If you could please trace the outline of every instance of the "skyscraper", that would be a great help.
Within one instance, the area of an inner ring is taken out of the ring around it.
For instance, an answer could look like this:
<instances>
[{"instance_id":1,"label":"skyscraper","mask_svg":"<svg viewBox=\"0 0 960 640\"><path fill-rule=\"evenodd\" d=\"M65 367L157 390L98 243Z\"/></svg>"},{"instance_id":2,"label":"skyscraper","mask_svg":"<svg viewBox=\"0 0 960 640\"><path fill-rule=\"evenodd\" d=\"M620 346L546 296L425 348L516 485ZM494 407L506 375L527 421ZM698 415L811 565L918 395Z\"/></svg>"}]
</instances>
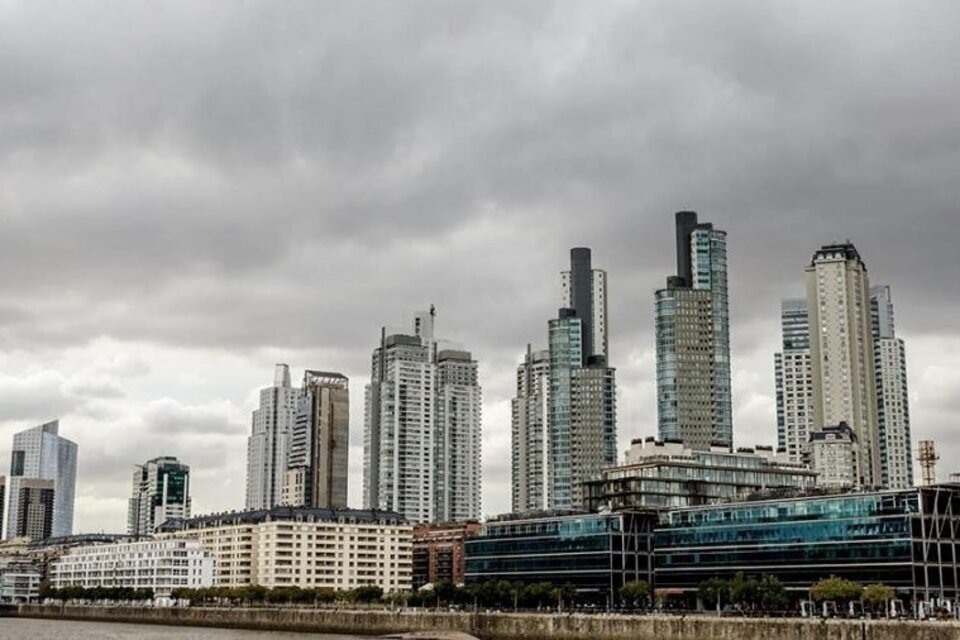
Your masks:
<instances>
[{"instance_id":1,"label":"skyscraper","mask_svg":"<svg viewBox=\"0 0 960 640\"><path fill-rule=\"evenodd\" d=\"M416 313L413 334L381 332L381 345L373 351L370 382L365 393L364 466L364 507L398 511L414 522L423 523L446 519L478 519L480 508L479 465L480 451L480 390L475 364L470 353L452 345L439 350L434 334L435 312Z\"/></svg>"},{"instance_id":2,"label":"skyscraper","mask_svg":"<svg viewBox=\"0 0 960 640\"><path fill-rule=\"evenodd\" d=\"M307 506L316 508L341 509L347 507L347 493L349 446L349 385L347 377L339 373L309 370L305 372L302 390L298 399L289 455L284 482L282 503L293 506Z\"/></svg>"},{"instance_id":3,"label":"skyscraper","mask_svg":"<svg viewBox=\"0 0 960 640\"><path fill-rule=\"evenodd\" d=\"M154 533L155 529L170 518L189 518L191 501L190 497L189 466L180 462L176 457L162 456L147 461L143 464L134 466L131 494L128 510L128 534L144 536Z\"/></svg>"},{"instance_id":4,"label":"skyscraper","mask_svg":"<svg viewBox=\"0 0 960 640\"><path fill-rule=\"evenodd\" d=\"M726 246L726 232L716 229L709 223L699 223L695 212L684 211L676 213L677 275L668 278L666 288L657 291L655 295L659 435L661 439L681 439L690 449L707 450L714 444L731 449L733 443Z\"/></svg>"},{"instance_id":5,"label":"skyscraper","mask_svg":"<svg viewBox=\"0 0 960 640\"><path fill-rule=\"evenodd\" d=\"M18 494L17 498L18 506L17 520L13 523L15 527L13 537L27 537L33 540L40 540L52 537L55 497L54 481L32 478L23 478L18 484Z\"/></svg>"},{"instance_id":6,"label":"skyscraper","mask_svg":"<svg viewBox=\"0 0 960 640\"><path fill-rule=\"evenodd\" d=\"M893 304L889 286L875 286L870 289L871 299L871 323L874 352L874 364L877 404L878 435L880 455L881 484L884 488L900 489L914 486L909 406L904 343L895 333Z\"/></svg>"},{"instance_id":7,"label":"skyscraper","mask_svg":"<svg viewBox=\"0 0 960 640\"><path fill-rule=\"evenodd\" d=\"M292 387L289 369L287 364L276 364L274 385L260 390L260 407L252 413L252 433L248 440L246 503L247 509L268 509L280 503L282 484L287 465L291 436L295 415L298 390Z\"/></svg>"},{"instance_id":8,"label":"skyscraper","mask_svg":"<svg viewBox=\"0 0 960 640\"><path fill-rule=\"evenodd\" d=\"M52 480L54 493L51 535L57 537L72 534L77 462L77 444L58 435L59 423L57 420L14 434L8 490L9 502L7 521L7 537L16 536L16 526L20 519L21 485L27 479Z\"/></svg>"},{"instance_id":9,"label":"skyscraper","mask_svg":"<svg viewBox=\"0 0 960 640\"><path fill-rule=\"evenodd\" d=\"M782 350L775 354L775 370L778 434L778 448L785 450L792 462L802 462L813 426L813 386L810 356L810 344L809 321L806 300L802 298L784 299L781 304Z\"/></svg>"},{"instance_id":10,"label":"skyscraper","mask_svg":"<svg viewBox=\"0 0 960 640\"><path fill-rule=\"evenodd\" d=\"M511 464L512 486L512 512L517 513L536 510L546 510L549 506L549 490L550 484L548 410L550 360L548 350L534 351L528 343L525 359L517 368L516 395L512 400L512 457Z\"/></svg>"},{"instance_id":11,"label":"skyscraper","mask_svg":"<svg viewBox=\"0 0 960 640\"><path fill-rule=\"evenodd\" d=\"M848 242L824 246L815 252L806 272L807 305L809 313L810 341L813 388L813 425L815 429L846 423L854 433L857 448L855 478L858 487L878 487L882 481L876 411L877 407L870 295L866 267L855 247Z\"/></svg>"},{"instance_id":12,"label":"skyscraper","mask_svg":"<svg viewBox=\"0 0 960 640\"><path fill-rule=\"evenodd\" d=\"M478 365L469 352L456 349L445 349L437 351L437 464L435 485L437 500L434 518L440 522L461 522L478 518L481 508L479 488L481 484L481 391L478 381Z\"/></svg>"},{"instance_id":13,"label":"skyscraper","mask_svg":"<svg viewBox=\"0 0 960 640\"><path fill-rule=\"evenodd\" d=\"M5 512L6 502L6 477L1 475L0 476L0 532L4 532L3 525L3 520Z\"/></svg>"},{"instance_id":14,"label":"skyscraper","mask_svg":"<svg viewBox=\"0 0 960 640\"><path fill-rule=\"evenodd\" d=\"M583 483L598 473L603 467L616 463L616 399L615 370L608 366L608 350L606 273L592 268L590 249L574 247L571 251L571 270L562 274L563 299L573 305L559 309L558 317L548 322L548 350L549 356L547 409L549 486L547 490L548 507L555 509L567 509L583 506Z\"/></svg>"}]
</instances>

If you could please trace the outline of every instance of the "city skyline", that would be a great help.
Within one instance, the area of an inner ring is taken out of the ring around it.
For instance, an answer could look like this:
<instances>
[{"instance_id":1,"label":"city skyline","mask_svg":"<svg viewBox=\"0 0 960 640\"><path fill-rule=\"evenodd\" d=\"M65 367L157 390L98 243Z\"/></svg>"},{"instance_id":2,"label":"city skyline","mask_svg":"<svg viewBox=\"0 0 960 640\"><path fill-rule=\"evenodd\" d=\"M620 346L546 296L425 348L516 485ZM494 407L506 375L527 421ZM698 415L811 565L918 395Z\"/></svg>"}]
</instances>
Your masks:
<instances>
[{"instance_id":1,"label":"city skyline","mask_svg":"<svg viewBox=\"0 0 960 640\"><path fill-rule=\"evenodd\" d=\"M202 21L184 4L148 18L118 8L101 16L88 7L66 7L55 15L25 5L3 10L8 56L0 56L0 69L14 90L5 100L0 208L0 474L7 475L12 433L59 417L63 435L79 444L75 530L124 529L131 465L156 455L173 455L190 464L196 513L243 506L249 417L276 364L340 371L351 380L349 503L360 506L363 387L369 379L369 353L381 324L403 324L410 310L435 304L444 334L470 347L483 379L484 514L509 511L510 409L518 363L557 309L555 283L569 247L590 246L610 275L610 349L617 369L619 456L631 439L657 434L652 296L674 264L673 212L693 208L728 234L735 445L776 444L772 355L780 343L780 299L804 295L799 275L817 246L850 238L868 259L871 281L890 285L897 305L897 335L906 343L912 440L936 439L944 478L960 451L952 426L960 387L960 298L956 172L960 117L948 97L960 93L960 80L941 68L957 55L955 6L934 3L907 13L883 2L842 7L796 7L788 20L758 6L724 10L713 6L477 8L467 19L450 7L366 16L362 9L249 17L218 8ZM94 20L108 31L143 34L136 61L126 54L129 41L75 28ZM853 11L861 22L855 38L848 33Z\"/></svg>"}]
</instances>

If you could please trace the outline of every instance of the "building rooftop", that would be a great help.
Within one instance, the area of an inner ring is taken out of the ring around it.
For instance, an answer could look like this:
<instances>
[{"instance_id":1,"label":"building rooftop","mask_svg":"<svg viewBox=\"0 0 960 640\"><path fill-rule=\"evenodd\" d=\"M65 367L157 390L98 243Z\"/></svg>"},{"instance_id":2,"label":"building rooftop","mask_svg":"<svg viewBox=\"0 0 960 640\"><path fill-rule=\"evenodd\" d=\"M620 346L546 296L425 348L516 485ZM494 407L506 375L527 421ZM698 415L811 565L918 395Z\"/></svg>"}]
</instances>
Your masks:
<instances>
[{"instance_id":1,"label":"building rooftop","mask_svg":"<svg viewBox=\"0 0 960 640\"><path fill-rule=\"evenodd\" d=\"M167 532L200 528L211 525L246 524L257 524L276 521L314 522L387 522L391 524L408 524L404 515L392 511L347 509L322 509L303 507L278 506L271 509L226 512L203 515L187 519L167 521L161 525L161 530Z\"/></svg>"}]
</instances>

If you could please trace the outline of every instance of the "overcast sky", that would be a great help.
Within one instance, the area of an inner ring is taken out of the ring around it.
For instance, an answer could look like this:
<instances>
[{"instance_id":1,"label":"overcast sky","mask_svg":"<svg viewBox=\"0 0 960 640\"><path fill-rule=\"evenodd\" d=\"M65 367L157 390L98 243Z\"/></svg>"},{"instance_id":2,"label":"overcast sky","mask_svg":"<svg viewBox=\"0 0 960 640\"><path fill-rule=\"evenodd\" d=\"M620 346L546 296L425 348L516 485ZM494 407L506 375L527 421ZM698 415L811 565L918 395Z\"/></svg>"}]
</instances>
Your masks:
<instances>
[{"instance_id":1,"label":"overcast sky","mask_svg":"<svg viewBox=\"0 0 960 640\"><path fill-rule=\"evenodd\" d=\"M960 468L960 247L960 2L919 2L545 2L60 2L0 0L0 473L7 473L12 433L54 418L80 447L76 530L124 530L132 465L158 455L176 455L191 465L195 513L243 506L246 442L258 389L271 383L274 362L288 362L297 379L305 368L339 370L351 378L351 505L360 506L363 389L380 327L408 324L414 311L436 304L438 335L463 343L480 362L484 399L484 513L509 510L509 406L515 369L527 342L543 347L571 246L592 246L595 264L610 274L611 363L619 369L619 447L656 432L652 294L674 270L673 211L693 208L728 234L736 445L776 443L772 356L779 343L779 298L802 293L804 267L819 244L849 237L865 257L872 283L892 286L899 334L906 340L914 439L935 438L942 454L940 477Z\"/></svg>"}]
</instances>

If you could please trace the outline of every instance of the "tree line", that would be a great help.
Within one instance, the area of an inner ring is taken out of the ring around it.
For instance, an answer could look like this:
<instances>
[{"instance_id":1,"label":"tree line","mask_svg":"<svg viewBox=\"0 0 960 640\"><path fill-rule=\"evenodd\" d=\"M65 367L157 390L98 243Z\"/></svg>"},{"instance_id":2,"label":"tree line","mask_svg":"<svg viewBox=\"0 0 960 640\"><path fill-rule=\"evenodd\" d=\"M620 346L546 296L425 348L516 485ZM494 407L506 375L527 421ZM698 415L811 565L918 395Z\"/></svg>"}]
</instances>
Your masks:
<instances>
[{"instance_id":1,"label":"tree line","mask_svg":"<svg viewBox=\"0 0 960 640\"><path fill-rule=\"evenodd\" d=\"M98 587L88 588L80 586L68 586L58 589L52 587L48 582L41 585L39 596L43 600L56 600L61 602L74 601L102 602L106 601L113 602L140 602L151 601L155 598L154 590L150 588L112 587Z\"/></svg>"},{"instance_id":2,"label":"tree line","mask_svg":"<svg viewBox=\"0 0 960 640\"><path fill-rule=\"evenodd\" d=\"M733 578L726 580L716 577L705 580L698 585L698 595L705 605L710 608L716 607L718 603L736 605L746 610L775 610L784 608L790 603L791 598L778 578L767 574L761 575L759 579L746 576L740 571ZM864 586L852 581L834 576L820 580L812 585L809 592L810 598L816 602L833 601L844 605L857 600L872 607L882 606L896 596L893 588L881 583Z\"/></svg>"}]
</instances>

